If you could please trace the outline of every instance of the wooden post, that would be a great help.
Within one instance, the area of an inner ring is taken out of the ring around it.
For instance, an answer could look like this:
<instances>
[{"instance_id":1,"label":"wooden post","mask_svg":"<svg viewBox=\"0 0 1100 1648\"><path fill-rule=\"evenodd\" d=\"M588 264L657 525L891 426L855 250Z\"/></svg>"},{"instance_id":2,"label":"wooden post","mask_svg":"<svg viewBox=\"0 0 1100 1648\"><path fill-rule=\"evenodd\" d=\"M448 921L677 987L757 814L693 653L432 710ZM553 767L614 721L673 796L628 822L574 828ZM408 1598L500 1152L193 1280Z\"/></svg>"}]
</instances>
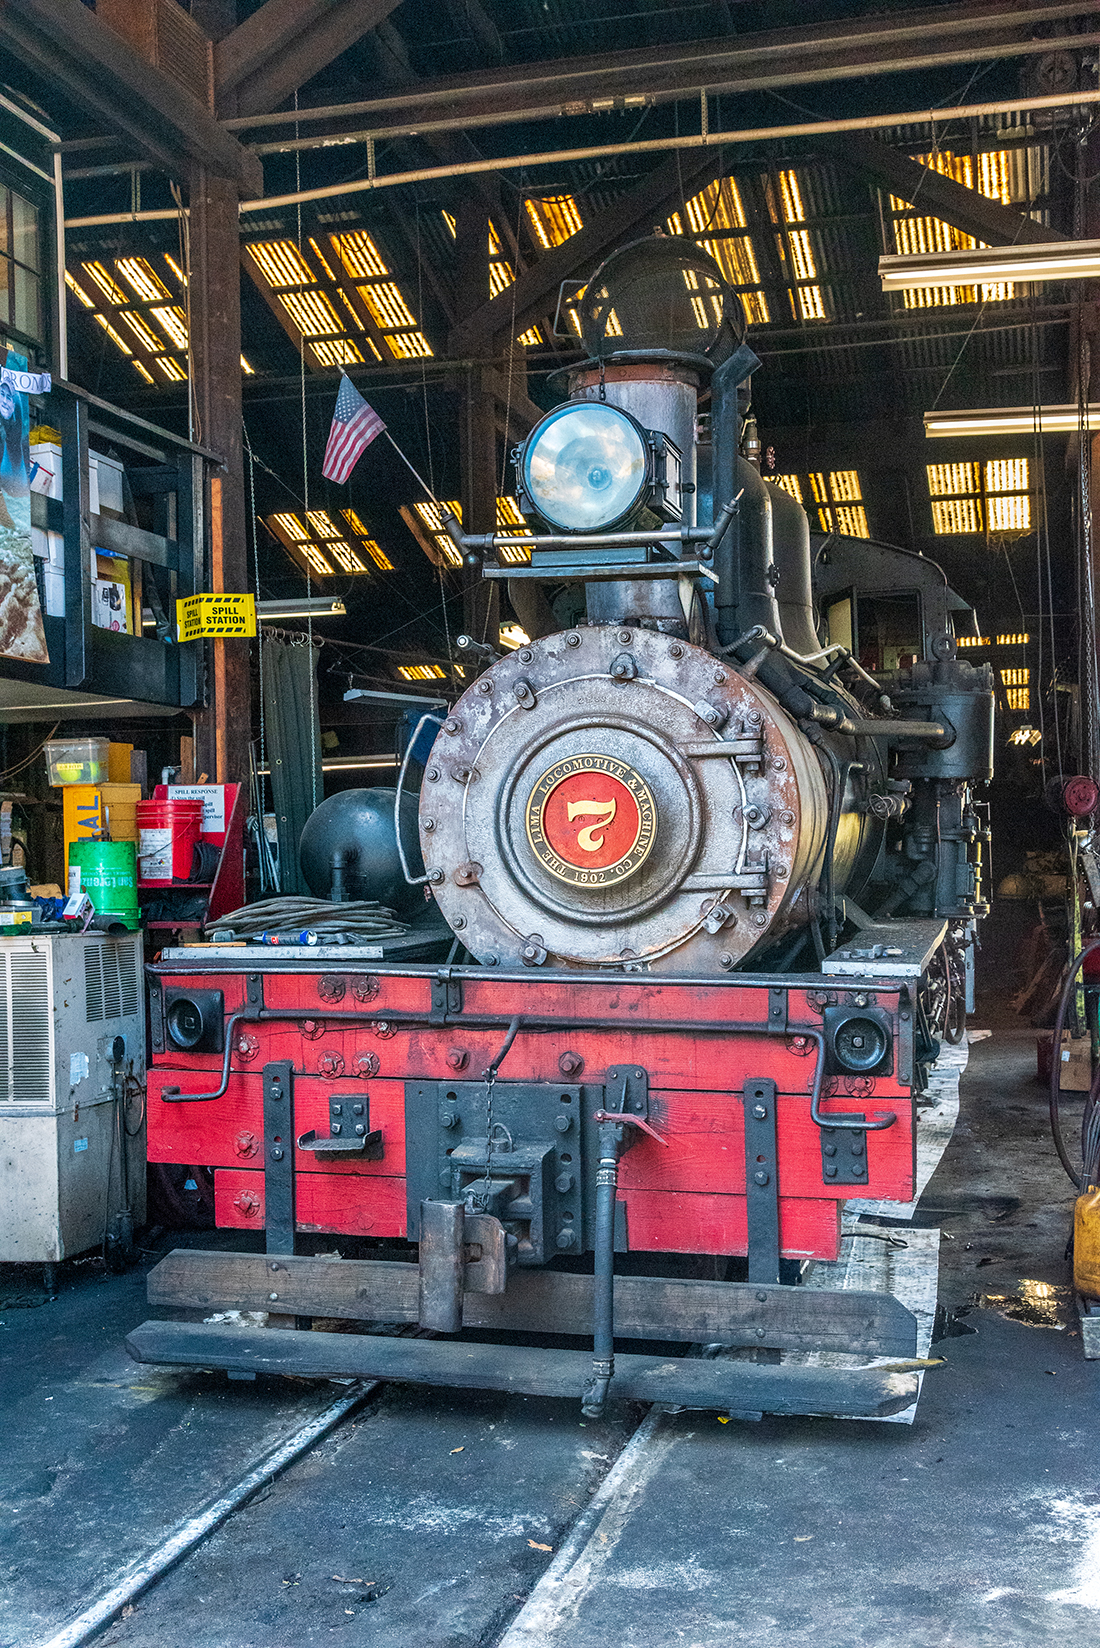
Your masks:
<instances>
[{"instance_id":1,"label":"wooden post","mask_svg":"<svg viewBox=\"0 0 1100 1648\"><path fill-rule=\"evenodd\" d=\"M212 479L210 500L211 540L210 591L242 593L249 589L242 445L240 278L238 194L235 184L196 167L190 190L190 309L194 439L221 455L224 467ZM251 719L249 644L236 640L208 643L213 661L208 676L208 708L195 716L196 766L218 782L247 782Z\"/></svg>"}]
</instances>

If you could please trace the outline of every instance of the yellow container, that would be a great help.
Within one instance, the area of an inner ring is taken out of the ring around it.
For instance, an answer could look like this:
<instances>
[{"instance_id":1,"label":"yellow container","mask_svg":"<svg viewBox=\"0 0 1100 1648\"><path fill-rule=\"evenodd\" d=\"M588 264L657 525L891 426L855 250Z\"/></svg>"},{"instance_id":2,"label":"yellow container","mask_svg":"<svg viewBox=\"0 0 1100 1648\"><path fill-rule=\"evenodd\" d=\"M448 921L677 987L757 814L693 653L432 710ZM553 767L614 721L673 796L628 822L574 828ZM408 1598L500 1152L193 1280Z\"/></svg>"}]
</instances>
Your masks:
<instances>
[{"instance_id":1,"label":"yellow container","mask_svg":"<svg viewBox=\"0 0 1100 1648\"><path fill-rule=\"evenodd\" d=\"M1100 1188L1091 1187L1076 1200L1074 1223L1074 1280L1078 1292L1091 1297L1100 1297Z\"/></svg>"},{"instance_id":2,"label":"yellow container","mask_svg":"<svg viewBox=\"0 0 1100 1648\"><path fill-rule=\"evenodd\" d=\"M66 864L67 870L69 859L69 849L74 841L105 838L108 833L113 841L137 841L136 807L141 798L140 784L105 784L68 786L63 790L63 818Z\"/></svg>"}]
</instances>

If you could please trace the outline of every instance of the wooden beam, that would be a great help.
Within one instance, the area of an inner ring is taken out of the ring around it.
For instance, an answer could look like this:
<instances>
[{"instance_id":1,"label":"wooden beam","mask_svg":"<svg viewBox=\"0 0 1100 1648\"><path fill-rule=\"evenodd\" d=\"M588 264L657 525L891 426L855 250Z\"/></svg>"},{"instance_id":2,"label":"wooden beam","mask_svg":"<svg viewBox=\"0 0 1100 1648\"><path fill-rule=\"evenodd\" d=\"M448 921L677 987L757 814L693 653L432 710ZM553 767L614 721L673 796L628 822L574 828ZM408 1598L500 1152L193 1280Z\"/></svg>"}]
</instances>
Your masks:
<instances>
[{"instance_id":1,"label":"wooden beam","mask_svg":"<svg viewBox=\"0 0 1100 1648\"><path fill-rule=\"evenodd\" d=\"M1042 27L1081 14L1085 0L972 0L968 3L899 11L819 24L609 53L547 60L422 81L414 90L393 92L325 113L362 116L376 130L389 124L407 126L411 114L420 119L474 116L544 118L581 114L624 100L666 102L701 93L736 94L969 63L1084 46L1097 37L1056 30L1044 37Z\"/></svg>"},{"instance_id":2,"label":"wooden beam","mask_svg":"<svg viewBox=\"0 0 1100 1648\"><path fill-rule=\"evenodd\" d=\"M914 207L989 245L1033 244L1063 240L1065 235L922 164L911 157L873 139L853 132L841 135L824 135L814 147L837 163L862 174Z\"/></svg>"},{"instance_id":3,"label":"wooden beam","mask_svg":"<svg viewBox=\"0 0 1100 1648\"><path fill-rule=\"evenodd\" d=\"M913 1316L893 1295L869 1291L809 1289L681 1279L618 1276L614 1283L617 1337L742 1345L903 1356L913 1356L916 1342ZM337 1260L298 1256L279 1257L276 1283L268 1256L185 1249L171 1252L148 1274L148 1300L152 1309L268 1310L272 1287L279 1293L281 1311L342 1319L414 1323L418 1318L418 1266L390 1260ZM464 1293L464 1325L471 1328L582 1334L591 1333L593 1282L589 1276L517 1268L510 1273L504 1295Z\"/></svg>"},{"instance_id":4,"label":"wooden beam","mask_svg":"<svg viewBox=\"0 0 1100 1648\"><path fill-rule=\"evenodd\" d=\"M202 166L210 175L231 180L243 197L256 198L264 193L261 162L213 119L207 108L169 76L148 62L78 0L19 0L18 7L0 6L0 45L102 120L112 130L128 140L137 156L147 159L170 176L185 181L193 165Z\"/></svg>"},{"instance_id":5,"label":"wooden beam","mask_svg":"<svg viewBox=\"0 0 1100 1648\"><path fill-rule=\"evenodd\" d=\"M126 1338L126 1348L135 1361L174 1366L215 1367L255 1373L378 1379L579 1399L592 1373L592 1352L472 1342L323 1332L273 1332L190 1323L149 1321L134 1329ZM646 1402L659 1401L687 1407L756 1413L879 1416L899 1412L916 1401L920 1387L915 1371L889 1366L831 1368L797 1365L763 1365L738 1359L668 1358L625 1353L616 1356L613 1398Z\"/></svg>"},{"instance_id":6,"label":"wooden beam","mask_svg":"<svg viewBox=\"0 0 1100 1648\"><path fill-rule=\"evenodd\" d=\"M265 113L275 108L388 16L400 0L269 0L214 48L215 101L219 117Z\"/></svg>"},{"instance_id":7,"label":"wooden beam","mask_svg":"<svg viewBox=\"0 0 1100 1648\"><path fill-rule=\"evenodd\" d=\"M242 441L242 404L239 223L236 196L228 183L199 171L191 182L189 224L191 349L195 419L204 443L222 454L222 467L211 483L211 560L209 590L242 594L249 589ZM248 782L251 700L249 643L231 640L208 643L214 654L208 708L195 718L197 764L216 782Z\"/></svg>"},{"instance_id":8,"label":"wooden beam","mask_svg":"<svg viewBox=\"0 0 1100 1648\"><path fill-rule=\"evenodd\" d=\"M625 196L607 207L588 225L518 276L516 283L457 323L448 340L448 354L459 358L475 354L492 347L493 339L502 334L520 333L554 309L562 280L589 277L604 257L628 240L648 235L668 212L683 207L685 195L689 197L716 177L722 164L717 152L698 150L675 155L661 164Z\"/></svg>"},{"instance_id":9,"label":"wooden beam","mask_svg":"<svg viewBox=\"0 0 1100 1648\"><path fill-rule=\"evenodd\" d=\"M512 380L510 384L507 369L483 368L482 378L484 386L493 396L497 410L497 425L505 440L523 438L547 414L528 397L526 386L526 362L518 354L512 367Z\"/></svg>"}]
</instances>

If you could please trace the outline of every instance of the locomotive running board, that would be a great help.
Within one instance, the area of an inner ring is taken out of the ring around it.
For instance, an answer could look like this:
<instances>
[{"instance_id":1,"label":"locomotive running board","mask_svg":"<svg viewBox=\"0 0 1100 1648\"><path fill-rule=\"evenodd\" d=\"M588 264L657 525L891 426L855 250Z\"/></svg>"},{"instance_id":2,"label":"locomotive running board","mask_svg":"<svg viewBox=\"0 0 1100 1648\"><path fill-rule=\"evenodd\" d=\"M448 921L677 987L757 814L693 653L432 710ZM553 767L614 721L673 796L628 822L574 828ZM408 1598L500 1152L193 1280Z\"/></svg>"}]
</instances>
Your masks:
<instances>
[{"instance_id":1,"label":"locomotive running board","mask_svg":"<svg viewBox=\"0 0 1100 1648\"><path fill-rule=\"evenodd\" d=\"M202 1324L149 1321L130 1332L126 1348L137 1362L258 1374L371 1379L579 1399L591 1375L591 1353L465 1342L306 1331L247 1330ZM914 1372L888 1366L851 1369L765 1365L734 1358L666 1358L634 1354L616 1355L612 1398L742 1414L825 1415L857 1418L884 1417L910 1406L919 1386Z\"/></svg>"}]
</instances>

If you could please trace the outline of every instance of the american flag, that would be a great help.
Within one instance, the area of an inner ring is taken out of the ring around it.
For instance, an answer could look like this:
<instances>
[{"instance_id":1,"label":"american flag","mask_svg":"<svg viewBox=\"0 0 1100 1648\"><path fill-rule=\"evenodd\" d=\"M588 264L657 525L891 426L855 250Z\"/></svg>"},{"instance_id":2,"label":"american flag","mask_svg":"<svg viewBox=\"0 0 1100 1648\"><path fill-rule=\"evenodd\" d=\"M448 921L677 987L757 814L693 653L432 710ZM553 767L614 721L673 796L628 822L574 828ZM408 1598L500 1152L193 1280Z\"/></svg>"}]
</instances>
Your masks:
<instances>
[{"instance_id":1,"label":"american flag","mask_svg":"<svg viewBox=\"0 0 1100 1648\"><path fill-rule=\"evenodd\" d=\"M342 376L321 472L325 478L338 483L346 481L366 446L386 428L382 419L356 390L347 375Z\"/></svg>"}]
</instances>

